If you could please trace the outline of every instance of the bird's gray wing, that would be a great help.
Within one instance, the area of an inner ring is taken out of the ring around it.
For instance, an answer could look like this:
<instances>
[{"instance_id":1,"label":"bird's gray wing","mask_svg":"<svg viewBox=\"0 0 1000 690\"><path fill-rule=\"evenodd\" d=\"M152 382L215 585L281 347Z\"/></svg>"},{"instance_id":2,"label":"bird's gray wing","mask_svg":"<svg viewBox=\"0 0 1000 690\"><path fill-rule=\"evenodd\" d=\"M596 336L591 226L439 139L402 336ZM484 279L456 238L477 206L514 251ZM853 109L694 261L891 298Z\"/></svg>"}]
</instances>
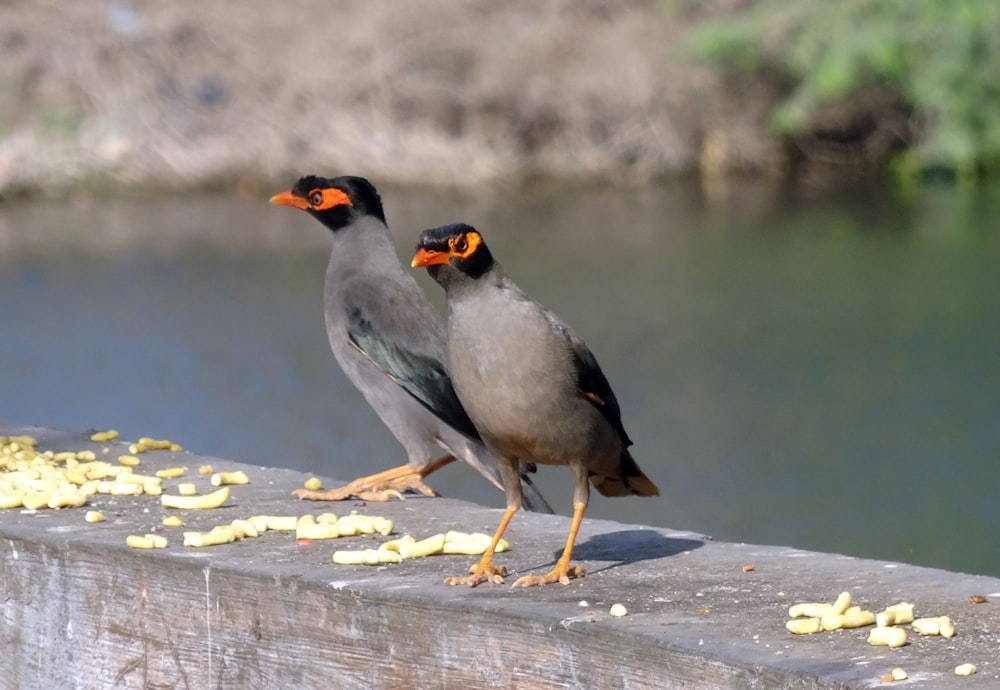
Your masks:
<instances>
[{"instance_id":1,"label":"bird's gray wing","mask_svg":"<svg viewBox=\"0 0 1000 690\"><path fill-rule=\"evenodd\" d=\"M432 413L458 431L473 440L480 440L479 435L455 393L449 374L440 359L432 355L415 351L413 345L407 345L407 333L388 316L382 316L385 310L374 306L368 296L356 295L345 301L347 331L351 344L389 378L400 386ZM420 334L425 341L428 334Z\"/></svg>"},{"instance_id":2,"label":"bird's gray wing","mask_svg":"<svg viewBox=\"0 0 1000 690\"><path fill-rule=\"evenodd\" d=\"M577 388L581 395L597 408L619 435L625 447L631 446L632 442L624 428L621 418L621 411L618 401L596 359L584 342L577 337L573 331L553 314L547 313L548 317L553 327L565 341L571 353Z\"/></svg>"}]
</instances>

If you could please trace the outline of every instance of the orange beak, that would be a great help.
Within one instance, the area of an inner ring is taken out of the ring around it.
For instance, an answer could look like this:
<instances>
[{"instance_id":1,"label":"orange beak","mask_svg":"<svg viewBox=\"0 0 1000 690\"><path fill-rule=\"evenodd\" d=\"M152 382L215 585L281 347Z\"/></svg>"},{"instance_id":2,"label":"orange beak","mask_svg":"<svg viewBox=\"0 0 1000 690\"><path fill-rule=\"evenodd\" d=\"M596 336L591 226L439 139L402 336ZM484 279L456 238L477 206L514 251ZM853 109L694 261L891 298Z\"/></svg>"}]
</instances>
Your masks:
<instances>
[{"instance_id":1,"label":"orange beak","mask_svg":"<svg viewBox=\"0 0 1000 690\"><path fill-rule=\"evenodd\" d=\"M309 202L304 198L294 195L291 190L287 190L271 197L270 204L289 206L304 210L311 208Z\"/></svg>"},{"instance_id":2,"label":"orange beak","mask_svg":"<svg viewBox=\"0 0 1000 690\"><path fill-rule=\"evenodd\" d=\"M420 247L417 251L411 262L411 268L424 267L433 265L448 264L450 257L449 252L444 252L433 250L428 250Z\"/></svg>"}]
</instances>

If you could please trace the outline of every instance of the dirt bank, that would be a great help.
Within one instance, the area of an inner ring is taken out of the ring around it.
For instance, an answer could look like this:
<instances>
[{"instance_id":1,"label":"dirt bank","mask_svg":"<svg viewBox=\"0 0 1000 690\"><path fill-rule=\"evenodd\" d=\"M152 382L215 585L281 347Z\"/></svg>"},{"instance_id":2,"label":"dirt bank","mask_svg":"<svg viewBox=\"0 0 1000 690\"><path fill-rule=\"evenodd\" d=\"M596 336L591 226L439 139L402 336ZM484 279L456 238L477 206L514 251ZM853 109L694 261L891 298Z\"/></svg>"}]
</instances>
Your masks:
<instances>
[{"instance_id":1,"label":"dirt bank","mask_svg":"<svg viewBox=\"0 0 1000 690\"><path fill-rule=\"evenodd\" d=\"M167 0L119 0L66 4L45 0L9 0L0 6L0 192L63 190L81 185L194 187L205 185L235 186L292 177L306 171L361 173L386 182L464 184L530 175L613 176L637 182L667 174L779 166L782 152L761 124L769 96L722 82L715 75L682 59L675 47L700 15L667 11L657 0L472 2L455 0L422 0L407 3L303 0L286 3L178 3ZM718 12L733 1L702 2L693 13Z\"/></svg>"}]
</instances>

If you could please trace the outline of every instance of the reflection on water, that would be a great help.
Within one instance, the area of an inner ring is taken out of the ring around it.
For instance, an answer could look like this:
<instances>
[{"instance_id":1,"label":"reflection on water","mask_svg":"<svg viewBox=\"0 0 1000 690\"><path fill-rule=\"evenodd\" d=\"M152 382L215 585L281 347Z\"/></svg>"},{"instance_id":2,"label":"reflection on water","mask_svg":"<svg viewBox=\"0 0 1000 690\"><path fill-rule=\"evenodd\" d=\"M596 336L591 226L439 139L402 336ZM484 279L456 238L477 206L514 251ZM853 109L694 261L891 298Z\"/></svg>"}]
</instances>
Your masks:
<instances>
[{"instance_id":1,"label":"reflection on water","mask_svg":"<svg viewBox=\"0 0 1000 690\"><path fill-rule=\"evenodd\" d=\"M478 199L383 190L402 254L407 255L419 230L455 219L477 224L520 285L572 323L598 356L620 399L636 457L663 492L661 499L592 499L591 516L695 530L727 540L790 545L1000 575L995 529L1000 519L996 465L1000 442L1000 308L1000 193L931 189L906 202L874 189L812 199L751 187L711 205L689 187L659 190L494 191ZM0 209L0 367L5 383L0 418L72 429L116 427L128 437L165 435L198 452L348 478L402 462L401 450L341 375L327 349L321 310L321 285L326 256L326 231L304 214L267 206L265 192L260 199L212 198L34 204ZM452 466L431 478L439 492L500 507L503 498L470 470ZM542 468L538 482L560 512L570 512L570 480L565 468ZM440 305L440 289L422 276L422 283Z\"/></svg>"}]
</instances>

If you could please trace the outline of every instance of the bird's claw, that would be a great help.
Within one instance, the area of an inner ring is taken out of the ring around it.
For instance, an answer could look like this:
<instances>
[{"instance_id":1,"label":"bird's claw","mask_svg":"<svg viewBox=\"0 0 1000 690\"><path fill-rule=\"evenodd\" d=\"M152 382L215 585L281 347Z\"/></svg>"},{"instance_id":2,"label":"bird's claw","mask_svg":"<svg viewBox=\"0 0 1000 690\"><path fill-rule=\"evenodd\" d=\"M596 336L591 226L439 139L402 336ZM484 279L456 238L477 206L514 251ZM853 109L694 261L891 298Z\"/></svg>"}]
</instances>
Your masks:
<instances>
[{"instance_id":1,"label":"bird's claw","mask_svg":"<svg viewBox=\"0 0 1000 690\"><path fill-rule=\"evenodd\" d=\"M512 587L528 587L558 582L564 585L568 585L571 579L576 579L584 577L586 573L585 568L578 566L572 566L560 567L558 566L545 575L524 576L515 581Z\"/></svg>"},{"instance_id":2,"label":"bird's claw","mask_svg":"<svg viewBox=\"0 0 1000 690\"><path fill-rule=\"evenodd\" d=\"M302 500L327 501L338 501L356 499L374 502L386 502L393 498L404 500L403 496L398 490L392 489L373 490L365 489L357 489L351 485L324 491L319 491L303 489L297 489L291 493Z\"/></svg>"},{"instance_id":3,"label":"bird's claw","mask_svg":"<svg viewBox=\"0 0 1000 690\"><path fill-rule=\"evenodd\" d=\"M448 585L466 585L470 587L475 587L483 581L487 581L493 584L504 584L504 578L507 574L507 570L505 566L494 567L491 563L478 563L470 568L469 575L464 577L449 577L444 580Z\"/></svg>"}]
</instances>

